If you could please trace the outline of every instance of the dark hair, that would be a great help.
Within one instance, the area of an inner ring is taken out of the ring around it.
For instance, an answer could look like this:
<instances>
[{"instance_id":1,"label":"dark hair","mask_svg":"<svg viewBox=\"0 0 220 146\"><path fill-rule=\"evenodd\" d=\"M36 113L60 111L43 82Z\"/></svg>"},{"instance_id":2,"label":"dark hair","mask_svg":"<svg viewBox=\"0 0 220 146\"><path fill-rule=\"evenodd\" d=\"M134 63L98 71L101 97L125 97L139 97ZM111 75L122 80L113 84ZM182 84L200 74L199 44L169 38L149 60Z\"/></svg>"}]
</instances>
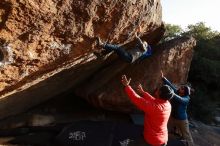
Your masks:
<instances>
[{"instance_id":1,"label":"dark hair","mask_svg":"<svg viewBox=\"0 0 220 146\"><path fill-rule=\"evenodd\" d=\"M190 89L191 88L187 85L181 85L179 89L178 90L178 95L179 93L180 88L184 88L184 95L182 96L189 96L191 94Z\"/></svg>"},{"instance_id":2,"label":"dark hair","mask_svg":"<svg viewBox=\"0 0 220 146\"><path fill-rule=\"evenodd\" d=\"M173 92L172 88L171 88L167 85L163 85L159 90L159 95L161 99L166 100L170 100L173 96L174 92Z\"/></svg>"}]
</instances>

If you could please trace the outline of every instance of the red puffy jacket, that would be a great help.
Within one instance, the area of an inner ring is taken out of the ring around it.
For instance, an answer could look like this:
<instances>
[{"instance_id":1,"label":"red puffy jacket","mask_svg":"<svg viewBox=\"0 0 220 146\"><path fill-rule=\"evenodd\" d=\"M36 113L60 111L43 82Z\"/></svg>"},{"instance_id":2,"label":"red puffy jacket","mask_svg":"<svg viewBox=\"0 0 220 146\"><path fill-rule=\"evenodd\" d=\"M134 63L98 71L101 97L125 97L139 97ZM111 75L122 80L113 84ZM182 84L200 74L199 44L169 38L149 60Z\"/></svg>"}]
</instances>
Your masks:
<instances>
[{"instance_id":1,"label":"red puffy jacket","mask_svg":"<svg viewBox=\"0 0 220 146\"><path fill-rule=\"evenodd\" d=\"M169 102L169 101L164 100L157 98L152 97L149 93L145 92L143 96L144 97L140 97L130 86L126 86L125 88L125 92L126 92L130 99L140 110L144 111L145 114L144 119L144 138L146 142L154 146L157 146L162 144L167 143L168 139L168 134L167 125L168 121L171 111L171 106Z\"/></svg>"}]
</instances>

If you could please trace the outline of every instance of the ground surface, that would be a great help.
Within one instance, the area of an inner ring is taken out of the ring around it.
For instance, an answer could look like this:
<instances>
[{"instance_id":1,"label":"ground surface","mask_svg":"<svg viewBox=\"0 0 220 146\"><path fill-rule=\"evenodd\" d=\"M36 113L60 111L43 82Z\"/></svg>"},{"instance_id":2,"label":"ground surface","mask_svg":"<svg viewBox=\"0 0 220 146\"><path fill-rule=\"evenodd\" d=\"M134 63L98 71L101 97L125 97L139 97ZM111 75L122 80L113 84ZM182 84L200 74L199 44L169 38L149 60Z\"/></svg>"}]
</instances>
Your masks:
<instances>
[{"instance_id":1,"label":"ground surface","mask_svg":"<svg viewBox=\"0 0 220 146\"><path fill-rule=\"evenodd\" d=\"M0 144L4 145L33 146L53 146L56 138L59 135L63 136L63 132L62 132L65 127L69 127L78 121L89 122L85 125L90 128L98 125L93 121L107 124L104 128L98 128L93 135L98 135L99 131L105 129L113 124L117 132L113 132L113 136L123 130L120 136L130 133L139 132L142 127L140 126L132 126L134 125L129 115L127 114L115 112L111 112L99 109L92 107L83 100L72 96L72 93L67 93L62 95L64 97L60 98L58 97L44 104L34 108L27 112L17 116L9 118L0 122ZM197 146L216 146L220 145L220 128L218 127L209 126L197 121L191 121L191 131L195 142ZM178 138L170 134L170 139ZM116 128L118 124L120 128ZM79 128L81 126L75 126ZM98 124L99 126L102 124Z\"/></svg>"}]
</instances>

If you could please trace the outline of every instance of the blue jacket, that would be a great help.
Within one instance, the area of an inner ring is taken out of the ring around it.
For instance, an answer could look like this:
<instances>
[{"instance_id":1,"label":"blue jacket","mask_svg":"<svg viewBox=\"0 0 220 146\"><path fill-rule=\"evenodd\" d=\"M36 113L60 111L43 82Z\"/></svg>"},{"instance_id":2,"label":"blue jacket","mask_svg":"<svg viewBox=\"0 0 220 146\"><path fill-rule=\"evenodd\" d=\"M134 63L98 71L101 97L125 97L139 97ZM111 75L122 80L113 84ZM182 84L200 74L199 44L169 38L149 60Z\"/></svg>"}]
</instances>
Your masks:
<instances>
[{"instance_id":1,"label":"blue jacket","mask_svg":"<svg viewBox=\"0 0 220 146\"><path fill-rule=\"evenodd\" d=\"M150 45L146 46L144 43L144 46L148 49L145 51L144 52L142 48L141 50L141 45L143 44L137 43L137 44L133 49L129 49L128 51L130 55L131 53L132 61L130 62L135 62L137 60L141 61L149 56L153 55L152 54L152 49Z\"/></svg>"},{"instance_id":2,"label":"blue jacket","mask_svg":"<svg viewBox=\"0 0 220 146\"><path fill-rule=\"evenodd\" d=\"M148 45L147 48L148 48L147 51L146 50L140 58L140 60L142 60L146 58L147 58L147 57L152 55L152 49L150 45Z\"/></svg>"},{"instance_id":3,"label":"blue jacket","mask_svg":"<svg viewBox=\"0 0 220 146\"><path fill-rule=\"evenodd\" d=\"M175 119L182 120L186 120L188 118L187 115L187 107L189 103L190 98L189 95L184 96L180 96L178 95L178 91L176 87L168 80L165 77L163 78L162 79L164 83L165 84L169 86L173 89L175 94L174 95L172 99L170 100L172 107L171 116L175 118Z\"/></svg>"}]
</instances>

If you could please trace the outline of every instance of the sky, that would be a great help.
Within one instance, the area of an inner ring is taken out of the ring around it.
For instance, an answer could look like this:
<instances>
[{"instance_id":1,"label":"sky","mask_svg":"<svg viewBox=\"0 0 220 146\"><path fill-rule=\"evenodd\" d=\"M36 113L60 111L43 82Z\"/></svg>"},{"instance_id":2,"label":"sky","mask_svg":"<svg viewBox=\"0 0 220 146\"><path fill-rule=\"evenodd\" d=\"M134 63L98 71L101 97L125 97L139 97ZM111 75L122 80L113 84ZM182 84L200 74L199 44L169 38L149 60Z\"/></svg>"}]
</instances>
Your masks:
<instances>
[{"instance_id":1,"label":"sky","mask_svg":"<svg viewBox=\"0 0 220 146\"><path fill-rule=\"evenodd\" d=\"M176 24L174 25L179 25L184 29L190 24L195 24L198 22L205 22L205 26L211 27L212 30L220 32L220 0L161 0L162 8L162 19L165 23Z\"/></svg>"}]
</instances>

